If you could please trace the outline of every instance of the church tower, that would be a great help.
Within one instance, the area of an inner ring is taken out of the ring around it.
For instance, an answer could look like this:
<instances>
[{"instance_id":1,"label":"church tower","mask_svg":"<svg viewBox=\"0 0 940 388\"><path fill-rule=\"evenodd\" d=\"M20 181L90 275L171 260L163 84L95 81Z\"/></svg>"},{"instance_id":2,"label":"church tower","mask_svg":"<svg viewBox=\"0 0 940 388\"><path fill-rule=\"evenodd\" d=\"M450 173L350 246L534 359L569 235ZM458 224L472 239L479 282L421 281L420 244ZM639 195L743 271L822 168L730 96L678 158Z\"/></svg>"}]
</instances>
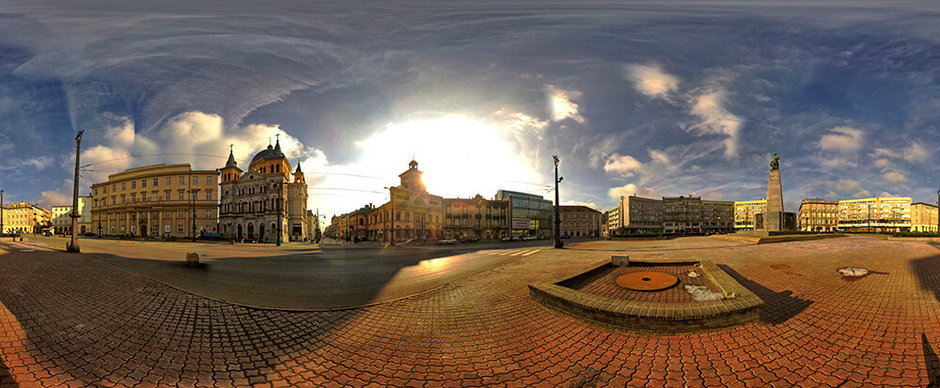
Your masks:
<instances>
[{"instance_id":1,"label":"church tower","mask_svg":"<svg viewBox=\"0 0 940 388\"><path fill-rule=\"evenodd\" d=\"M400 188L415 192L427 192L423 177L423 172L418 169L418 163L413 159L409 164L409 169L399 175L400 179Z\"/></svg>"},{"instance_id":2,"label":"church tower","mask_svg":"<svg viewBox=\"0 0 940 388\"><path fill-rule=\"evenodd\" d=\"M220 169L220 183L231 181L236 179L240 176L243 171L238 167L233 154L233 145L230 145L230 154L226 163L225 167Z\"/></svg>"},{"instance_id":3,"label":"church tower","mask_svg":"<svg viewBox=\"0 0 940 388\"><path fill-rule=\"evenodd\" d=\"M304 173L302 172L300 163L299 160L295 171L293 175L294 175L294 183L305 183Z\"/></svg>"},{"instance_id":4,"label":"church tower","mask_svg":"<svg viewBox=\"0 0 940 388\"><path fill-rule=\"evenodd\" d=\"M270 143L267 148L257 153L252 159L248 169L250 171L265 174L278 174L283 176L286 181L290 181L290 165L281 149L279 142L279 134L278 139L273 147Z\"/></svg>"}]
</instances>

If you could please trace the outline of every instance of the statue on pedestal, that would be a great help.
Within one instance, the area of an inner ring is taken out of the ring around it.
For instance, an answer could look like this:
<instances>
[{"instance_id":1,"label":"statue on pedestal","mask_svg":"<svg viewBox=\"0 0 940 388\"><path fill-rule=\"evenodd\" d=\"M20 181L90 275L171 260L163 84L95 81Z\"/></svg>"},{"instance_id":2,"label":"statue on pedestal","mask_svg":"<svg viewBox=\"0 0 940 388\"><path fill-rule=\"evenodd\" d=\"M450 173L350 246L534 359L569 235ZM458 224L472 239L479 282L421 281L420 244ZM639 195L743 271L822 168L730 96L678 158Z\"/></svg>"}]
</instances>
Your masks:
<instances>
[{"instance_id":1,"label":"statue on pedestal","mask_svg":"<svg viewBox=\"0 0 940 388\"><path fill-rule=\"evenodd\" d=\"M779 159L780 159L777 153L774 153L774 156L770 163L771 170L775 170L779 169Z\"/></svg>"}]
</instances>

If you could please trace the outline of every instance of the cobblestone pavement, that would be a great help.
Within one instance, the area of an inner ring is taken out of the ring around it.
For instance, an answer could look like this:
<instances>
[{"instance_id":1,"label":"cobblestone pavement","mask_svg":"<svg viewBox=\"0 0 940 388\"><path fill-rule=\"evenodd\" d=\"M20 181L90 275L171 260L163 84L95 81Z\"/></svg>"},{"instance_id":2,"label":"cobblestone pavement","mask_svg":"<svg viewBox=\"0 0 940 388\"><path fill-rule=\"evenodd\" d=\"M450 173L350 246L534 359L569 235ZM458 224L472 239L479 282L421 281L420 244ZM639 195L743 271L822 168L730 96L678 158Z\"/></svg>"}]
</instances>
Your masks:
<instances>
[{"instance_id":1,"label":"cobblestone pavement","mask_svg":"<svg viewBox=\"0 0 940 388\"><path fill-rule=\"evenodd\" d=\"M866 385L925 386L940 373L940 248L931 245L856 237L795 243L729 246L693 238L644 245L643 251L628 252L631 256L701 258L721 264L768 303L759 322L712 332L658 336L611 330L545 309L528 297L527 283L586 269L587 263L631 247L629 242L588 242L563 251L542 251L415 297L366 308L331 312L291 312L250 309L197 297L121 269L94 257L45 251L25 252L14 243L0 245L0 385L137 385L225 386L240 385L393 386L496 385L521 386L645 385L654 386L862 386ZM836 269L853 265L880 272L853 282L843 281Z\"/></svg>"}]
</instances>

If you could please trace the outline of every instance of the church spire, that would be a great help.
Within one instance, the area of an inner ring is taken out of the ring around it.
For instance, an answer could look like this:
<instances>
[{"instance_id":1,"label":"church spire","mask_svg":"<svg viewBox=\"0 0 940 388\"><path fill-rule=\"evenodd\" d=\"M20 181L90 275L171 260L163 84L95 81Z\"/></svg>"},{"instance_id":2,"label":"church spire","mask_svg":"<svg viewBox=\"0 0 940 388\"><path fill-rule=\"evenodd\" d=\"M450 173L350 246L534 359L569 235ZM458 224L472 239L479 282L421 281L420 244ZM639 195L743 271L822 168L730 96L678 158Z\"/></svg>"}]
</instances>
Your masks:
<instances>
[{"instance_id":1,"label":"church spire","mask_svg":"<svg viewBox=\"0 0 940 388\"><path fill-rule=\"evenodd\" d=\"M234 157L233 152L233 144L230 144L230 154L226 163L225 167L237 167L237 164Z\"/></svg>"},{"instance_id":2,"label":"church spire","mask_svg":"<svg viewBox=\"0 0 940 388\"><path fill-rule=\"evenodd\" d=\"M276 134L276 138L277 138L275 147L274 149L276 153L282 153L279 142L279 138L280 134Z\"/></svg>"}]
</instances>

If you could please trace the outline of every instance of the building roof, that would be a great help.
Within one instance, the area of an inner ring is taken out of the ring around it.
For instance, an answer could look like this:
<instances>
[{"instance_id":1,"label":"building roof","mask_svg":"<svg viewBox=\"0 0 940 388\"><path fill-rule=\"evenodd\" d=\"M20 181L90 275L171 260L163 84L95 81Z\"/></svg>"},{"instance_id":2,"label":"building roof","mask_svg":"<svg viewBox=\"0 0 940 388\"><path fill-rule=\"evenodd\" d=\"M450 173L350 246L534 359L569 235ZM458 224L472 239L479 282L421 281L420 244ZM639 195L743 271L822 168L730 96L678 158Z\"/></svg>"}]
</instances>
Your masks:
<instances>
[{"instance_id":1,"label":"building roof","mask_svg":"<svg viewBox=\"0 0 940 388\"><path fill-rule=\"evenodd\" d=\"M234 157L232 148L231 150L230 148L230 154L226 163L225 168L233 167L237 168L237 164Z\"/></svg>"},{"instance_id":2,"label":"building roof","mask_svg":"<svg viewBox=\"0 0 940 388\"><path fill-rule=\"evenodd\" d=\"M590 212L601 213L596 210L586 206L580 205L561 205L558 209L562 212Z\"/></svg>"},{"instance_id":3,"label":"building roof","mask_svg":"<svg viewBox=\"0 0 940 388\"><path fill-rule=\"evenodd\" d=\"M281 150L278 139L275 146L272 147L270 144L267 148L259 152L252 158L251 163L261 160L270 160L275 159L286 158L286 157Z\"/></svg>"}]
</instances>

